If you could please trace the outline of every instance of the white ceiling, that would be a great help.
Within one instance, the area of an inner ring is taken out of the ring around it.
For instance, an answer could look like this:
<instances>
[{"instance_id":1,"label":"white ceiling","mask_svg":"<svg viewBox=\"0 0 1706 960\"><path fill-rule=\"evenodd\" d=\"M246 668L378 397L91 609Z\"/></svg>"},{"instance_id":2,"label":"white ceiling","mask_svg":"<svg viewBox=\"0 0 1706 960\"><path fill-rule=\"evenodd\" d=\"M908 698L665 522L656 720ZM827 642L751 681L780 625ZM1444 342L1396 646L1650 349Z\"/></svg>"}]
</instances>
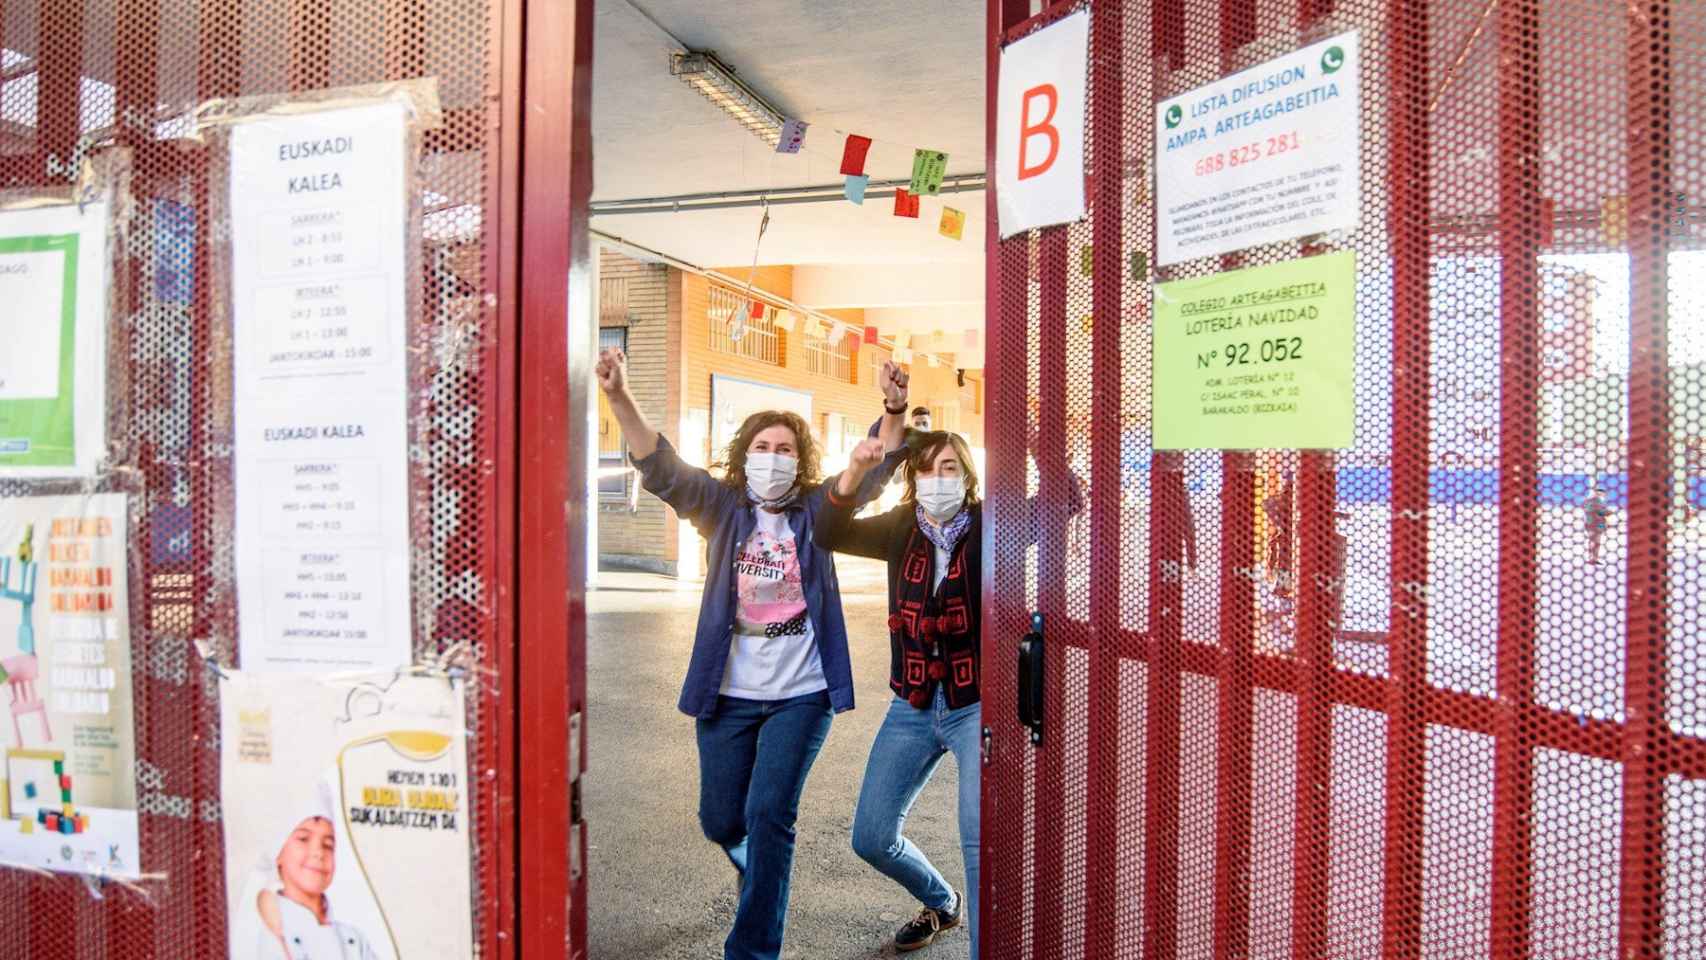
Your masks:
<instances>
[{"instance_id":1,"label":"white ceiling","mask_svg":"<svg viewBox=\"0 0 1706 960\"><path fill-rule=\"evenodd\" d=\"M876 180L908 177L915 147L947 151L950 174L983 171L985 78L983 0L877 0L856 4L801 0L745 0L741 4L678 0L597 0L594 85L595 201L840 183L839 164L845 130L874 138L866 169ZM891 199L873 197L864 207L839 202L771 206L771 223L758 253L763 264L829 264L910 267L905 302L928 303L963 298L958 268L941 283L917 264L950 263L982 269L984 194L980 191L924 199L919 220L893 217ZM699 265L751 263L761 212L757 207L680 213L597 216L592 226L603 232ZM800 155L779 154L669 73L668 54L675 48L664 29L693 49L711 49L784 113L812 123ZM937 231L944 204L967 213L963 241L947 239Z\"/></svg>"}]
</instances>

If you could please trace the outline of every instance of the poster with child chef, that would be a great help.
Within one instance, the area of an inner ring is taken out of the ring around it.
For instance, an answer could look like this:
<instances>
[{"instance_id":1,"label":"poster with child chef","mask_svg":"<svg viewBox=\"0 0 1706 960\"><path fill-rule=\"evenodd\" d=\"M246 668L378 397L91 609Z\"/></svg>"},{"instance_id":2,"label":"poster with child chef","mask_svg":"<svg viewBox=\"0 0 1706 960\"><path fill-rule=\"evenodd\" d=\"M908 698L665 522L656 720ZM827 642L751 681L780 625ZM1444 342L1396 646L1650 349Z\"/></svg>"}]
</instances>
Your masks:
<instances>
[{"instance_id":1,"label":"poster with child chef","mask_svg":"<svg viewBox=\"0 0 1706 960\"><path fill-rule=\"evenodd\" d=\"M457 960L472 957L470 837L462 688L441 678L371 675L319 675L227 673L221 686L221 760L230 958L237 960Z\"/></svg>"}]
</instances>

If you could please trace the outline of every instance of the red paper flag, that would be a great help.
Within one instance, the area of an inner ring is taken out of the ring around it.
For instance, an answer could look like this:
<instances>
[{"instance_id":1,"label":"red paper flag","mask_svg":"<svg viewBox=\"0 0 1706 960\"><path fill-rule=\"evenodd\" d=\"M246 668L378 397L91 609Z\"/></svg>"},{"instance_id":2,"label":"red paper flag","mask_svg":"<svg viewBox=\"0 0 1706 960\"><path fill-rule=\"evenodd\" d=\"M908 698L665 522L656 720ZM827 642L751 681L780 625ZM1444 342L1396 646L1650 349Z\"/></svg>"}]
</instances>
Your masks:
<instances>
[{"instance_id":1,"label":"red paper flag","mask_svg":"<svg viewBox=\"0 0 1706 960\"><path fill-rule=\"evenodd\" d=\"M898 217L915 218L919 218L920 201L919 197L913 195L903 188L897 188L895 194L894 215Z\"/></svg>"},{"instance_id":2,"label":"red paper flag","mask_svg":"<svg viewBox=\"0 0 1706 960\"><path fill-rule=\"evenodd\" d=\"M860 175L864 173L867 153L872 143L871 139L857 135L849 135L845 142L843 158L841 164L840 171L841 175Z\"/></svg>"},{"instance_id":3,"label":"red paper flag","mask_svg":"<svg viewBox=\"0 0 1706 960\"><path fill-rule=\"evenodd\" d=\"M878 328L874 326L865 326L863 329L863 343L874 345L878 343Z\"/></svg>"},{"instance_id":4,"label":"red paper flag","mask_svg":"<svg viewBox=\"0 0 1706 960\"><path fill-rule=\"evenodd\" d=\"M749 317L754 320L763 320L766 308L764 303L758 301L754 301L750 304L749 313Z\"/></svg>"}]
</instances>

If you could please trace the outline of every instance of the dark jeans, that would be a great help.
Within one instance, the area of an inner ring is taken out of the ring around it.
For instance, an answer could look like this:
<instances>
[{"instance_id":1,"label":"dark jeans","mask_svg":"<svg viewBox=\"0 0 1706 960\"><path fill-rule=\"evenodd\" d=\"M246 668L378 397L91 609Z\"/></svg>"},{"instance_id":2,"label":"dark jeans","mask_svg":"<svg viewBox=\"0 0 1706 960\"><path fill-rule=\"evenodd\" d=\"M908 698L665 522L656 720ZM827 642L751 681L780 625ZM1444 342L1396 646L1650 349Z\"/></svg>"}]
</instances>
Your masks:
<instances>
[{"instance_id":1,"label":"dark jeans","mask_svg":"<svg viewBox=\"0 0 1706 960\"><path fill-rule=\"evenodd\" d=\"M719 696L714 717L696 721L701 780L700 819L704 835L721 846L743 879L734 926L725 944L724 960L777 960L782 945L795 844L795 822L804 782L826 738L833 714L827 691L786 700L760 701Z\"/></svg>"}]
</instances>

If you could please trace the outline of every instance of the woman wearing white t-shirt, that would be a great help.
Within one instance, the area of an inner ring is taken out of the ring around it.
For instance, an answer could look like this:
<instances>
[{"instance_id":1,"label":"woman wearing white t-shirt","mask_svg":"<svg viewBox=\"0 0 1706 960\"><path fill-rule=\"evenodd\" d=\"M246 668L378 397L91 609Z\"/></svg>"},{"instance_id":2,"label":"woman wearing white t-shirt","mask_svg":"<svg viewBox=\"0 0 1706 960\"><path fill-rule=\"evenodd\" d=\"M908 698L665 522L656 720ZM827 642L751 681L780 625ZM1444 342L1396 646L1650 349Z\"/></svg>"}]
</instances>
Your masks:
<instances>
[{"instance_id":1,"label":"woman wearing white t-shirt","mask_svg":"<svg viewBox=\"0 0 1706 960\"><path fill-rule=\"evenodd\" d=\"M765 411L748 416L722 457L720 477L685 463L642 415L627 388L624 353L607 348L595 370L646 489L693 523L709 544L709 561L695 643L678 707L696 718L701 780L700 821L706 836L721 846L740 876L741 890L734 926L725 943L724 960L776 960L780 955L794 848L794 825L804 781L826 737L833 713L853 708L853 688L845 626L832 555L813 544L815 522L833 483L819 478L819 450L804 419L789 411ZM889 363L882 374L886 410L881 437L893 455L857 489L860 503L874 499L901 458L906 411L906 372Z\"/></svg>"}]
</instances>

